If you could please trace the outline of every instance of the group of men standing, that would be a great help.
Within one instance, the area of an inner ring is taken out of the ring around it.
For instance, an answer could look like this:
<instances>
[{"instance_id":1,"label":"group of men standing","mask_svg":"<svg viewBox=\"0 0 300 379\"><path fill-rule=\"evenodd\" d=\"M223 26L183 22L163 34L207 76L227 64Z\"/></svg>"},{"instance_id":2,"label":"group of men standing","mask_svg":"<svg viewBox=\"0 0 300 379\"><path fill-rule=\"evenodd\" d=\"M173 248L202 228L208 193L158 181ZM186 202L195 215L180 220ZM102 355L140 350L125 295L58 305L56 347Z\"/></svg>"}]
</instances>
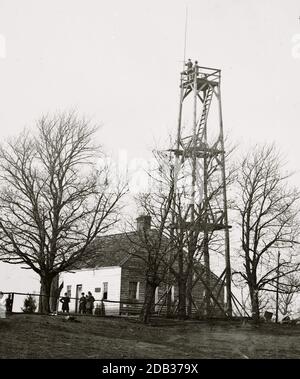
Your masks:
<instances>
[{"instance_id":1,"label":"group of men standing","mask_svg":"<svg viewBox=\"0 0 300 379\"><path fill-rule=\"evenodd\" d=\"M79 300L79 313L84 314L93 314L94 305L95 299L90 291L89 290L87 295L84 294L86 293L81 293L81 296ZM59 300L62 304L62 312L65 313L69 313L69 308L70 298L66 292L63 297Z\"/></svg>"},{"instance_id":2,"label":"group of men standing","mask_svg":"<svg viewBox=\"0 0 300 379\"><path fill-rule=\"evenodd\" d=\"M84 293L82 293L80 298L79 301L79 313L86 314L93 314L94 304L95 300L90 291L89 291L86 297Z\"/></svg>"}]
</instances>

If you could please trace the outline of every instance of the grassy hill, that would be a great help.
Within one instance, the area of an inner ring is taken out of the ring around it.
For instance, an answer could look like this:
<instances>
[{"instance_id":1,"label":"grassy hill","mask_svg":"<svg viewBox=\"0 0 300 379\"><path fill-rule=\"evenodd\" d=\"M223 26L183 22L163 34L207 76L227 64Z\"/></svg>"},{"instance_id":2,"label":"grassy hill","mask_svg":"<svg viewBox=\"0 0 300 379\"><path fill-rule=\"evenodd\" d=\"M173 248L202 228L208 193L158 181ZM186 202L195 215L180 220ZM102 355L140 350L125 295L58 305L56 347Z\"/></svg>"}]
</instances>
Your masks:
<instances>
[{"instance_id":1,"label":"grassy hill","mask_svg":"<svg viewBox=\"0 0 300 379\"><path fill-rule=\"evenodd\" d=\"M6 319L0 319L0 358L95 358L99 359L132 358L170 358L239 358L243 359L252 358L300 358L300 326L265 324L257 326L240 322L198 322L187 321L183 322L168 320L153 320L152 325L143 325L133 319L92 317L76 317L77 322L66 321L63 316L50 316L15 314Z\"/></svg>"}]
</instances>

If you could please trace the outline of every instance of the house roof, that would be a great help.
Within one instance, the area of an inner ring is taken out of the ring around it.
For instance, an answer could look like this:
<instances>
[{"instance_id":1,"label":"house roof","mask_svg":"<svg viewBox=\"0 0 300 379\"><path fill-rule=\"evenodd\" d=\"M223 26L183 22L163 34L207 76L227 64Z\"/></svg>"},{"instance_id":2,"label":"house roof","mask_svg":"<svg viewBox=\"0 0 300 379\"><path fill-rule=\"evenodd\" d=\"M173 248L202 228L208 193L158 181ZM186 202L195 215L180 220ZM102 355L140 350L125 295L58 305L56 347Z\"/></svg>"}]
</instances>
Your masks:
<instances>
[{"instance_id":1,"label":"house roof","mask_svg":"<svg viewBox=\"0 0 300 379\"><path fill-rule=\"evenodd\" d=\"M137 239L137 232L132 232L128 233L120 233L104 236L98 237L89 248L89 258L83 262L76 264L76 269L106 267L117 266L121 266L132 256L129 254L131 247L131 243L132 239Z\"/></svg>"},{"instance_id":2,"label":"house roof","mask_svg":"<svg viewBox=\"0 0 300 379\"><path fill-rule=\"evenodd\" d=\"M133 231L131 232L126 232L108 235L99 237L94 241L89 250L89 258L83 262L79 262L74 265L73 269L94 269L102 267L108 267L117 266L121 267L132 257L131 252L136 249L140 236L139 231ZM204 266L199 262L197 262L198 269L203 270ZM155 234L158 230L151 229L150 233ZM215 278L219 277L211 271L211 273ZM169 238L164 237L167 242ZM137 244L134 247L133 244Z\"/></svg>"}]
</instances>

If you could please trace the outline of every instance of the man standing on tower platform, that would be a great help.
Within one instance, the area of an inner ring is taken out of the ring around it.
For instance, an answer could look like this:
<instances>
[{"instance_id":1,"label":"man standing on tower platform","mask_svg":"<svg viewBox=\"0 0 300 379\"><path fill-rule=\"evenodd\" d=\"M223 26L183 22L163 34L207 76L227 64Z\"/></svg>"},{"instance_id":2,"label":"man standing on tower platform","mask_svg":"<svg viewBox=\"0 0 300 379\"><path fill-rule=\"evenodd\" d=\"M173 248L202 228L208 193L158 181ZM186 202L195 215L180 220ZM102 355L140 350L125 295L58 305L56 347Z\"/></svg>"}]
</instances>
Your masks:
<instances>
[{"instance_id":1,"label":"man standing on tower platform","mask_svg":"<svg viewBox=\"0 0 300 379\"><path fill-rule=\"evenodd\" d=\"M187 63L185 63L185 66L187 66L186 75L187 73L187 78L188 82L190 80L192 80L193 62L192 64L191 58L190 60L189 58Z\"/></svg>"},{"instance_id":2,"label":"man standing on tower platform","mask_svg":"<svg viewBox=\"0 0 300 379\"><path fill-rule=\"evenodd\" d=\"M195 61L193 69L195 75L198 76L198 61Z\"/></svg>"}]
</instances>

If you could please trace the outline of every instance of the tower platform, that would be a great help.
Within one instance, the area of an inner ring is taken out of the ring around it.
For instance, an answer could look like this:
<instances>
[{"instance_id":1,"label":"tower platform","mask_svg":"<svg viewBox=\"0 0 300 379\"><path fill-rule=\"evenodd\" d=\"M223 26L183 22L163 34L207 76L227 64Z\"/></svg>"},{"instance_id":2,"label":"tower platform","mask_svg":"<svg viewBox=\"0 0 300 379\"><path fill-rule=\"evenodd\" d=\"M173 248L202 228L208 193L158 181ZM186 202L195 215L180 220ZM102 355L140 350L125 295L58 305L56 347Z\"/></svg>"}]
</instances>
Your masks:
<instances>
[{"instance_id":1,"label":"tower platform","mask_svg":"<svg viewBox=\"0 0 300 379\"><path fill-rule=\"evenodd\" d=\"M197 90L200 91L205 91L212 87L218 86L218 82L217 81L209 80L208 79L204 77L205 78L198 77L197 80ZM184 80L181 86L181 87L186 88L190 87L194 84L194 80L192 79L186 79L188 80Z\"/></svg>"}]
</instances>

